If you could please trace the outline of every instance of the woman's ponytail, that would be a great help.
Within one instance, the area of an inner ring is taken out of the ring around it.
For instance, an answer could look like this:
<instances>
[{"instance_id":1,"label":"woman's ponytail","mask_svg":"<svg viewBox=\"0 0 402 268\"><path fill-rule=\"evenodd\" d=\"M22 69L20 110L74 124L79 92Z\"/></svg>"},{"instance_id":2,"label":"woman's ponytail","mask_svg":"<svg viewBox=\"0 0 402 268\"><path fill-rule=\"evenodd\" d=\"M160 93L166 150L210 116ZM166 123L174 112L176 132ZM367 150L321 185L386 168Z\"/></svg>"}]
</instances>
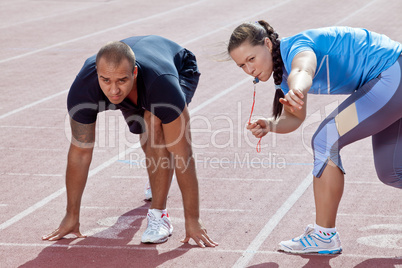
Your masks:
<instances>
[{"instance_id":1,"label":"woman's ponytail","mask_svg":"<svg viewBox=\"0 0 402 268\"><path fill-rule=\"evenodd\" d=\"M273 102L273 114L275 120L282 114L283 107L282 103L280 103L279 99L284 98L284 94L280 86L282 82L283 72L283 63L280 51L280 41L278 35L269 23L263 20L257 21L266 31L269 38L273 45L272 53L273 63L273 77L276 90L275 89L275 94Z\"/></svg>"},{"instance_id":2,"label":"woman's ponytail","mask_svg":"<svg viewBox=\"0 0 402 268\"><path fill-rule=\"evenodd\" d=\"M283 105L280 101L279 102L280 98L284 98L284 94L281 88L280 87L276 87L274 99L273 104L273 113L274 119L277 119L282 113L283 107Z\"/></svg>"}]
</instances>

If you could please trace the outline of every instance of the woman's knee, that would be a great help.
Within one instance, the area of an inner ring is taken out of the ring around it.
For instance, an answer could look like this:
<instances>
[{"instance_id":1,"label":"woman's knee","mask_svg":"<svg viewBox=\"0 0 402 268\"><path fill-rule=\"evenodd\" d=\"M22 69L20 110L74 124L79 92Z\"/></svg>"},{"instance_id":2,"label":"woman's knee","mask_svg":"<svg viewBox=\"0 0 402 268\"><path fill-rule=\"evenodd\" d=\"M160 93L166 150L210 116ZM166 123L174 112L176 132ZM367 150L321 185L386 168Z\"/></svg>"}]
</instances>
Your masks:
<instances>
[{"instance_id":1,"label":"woman's knee","mask_svg":"<svg viewBox=\"0 0 402 268\"><path fill-rule=\"evenodd\" d=\"M402 189L402 168L399 169L391 168L380 167L376 166L376 169L378 177L384 184L388 185L393 187Z\"/></svg>"}]
</instances>

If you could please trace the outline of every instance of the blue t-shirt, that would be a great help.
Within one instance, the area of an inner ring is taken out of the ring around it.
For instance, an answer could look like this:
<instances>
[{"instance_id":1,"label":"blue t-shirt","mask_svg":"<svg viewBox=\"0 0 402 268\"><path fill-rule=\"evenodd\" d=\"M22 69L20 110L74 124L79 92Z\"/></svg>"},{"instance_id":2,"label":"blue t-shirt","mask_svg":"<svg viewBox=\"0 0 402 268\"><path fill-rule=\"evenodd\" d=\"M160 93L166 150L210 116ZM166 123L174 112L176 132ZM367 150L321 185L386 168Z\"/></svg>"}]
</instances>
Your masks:
<instances>
[{"instance_id":1,"label":"blue t-shirt","mask_svg":"<svg viewBox=\"0 0 402 268\"><path fill-rule=\"evenodd\" d=\"M130 128L130 131L134 133L142 133L144 129L142 118L145 110L151 111L155 115L165 124L173 121L180 115L184 108L186 103L186 97L181 88L179 80L179 72L182 67L183 61L183 57L186 57L187 50L172 41L159 36L139 36L127 38L121 41L130 46L135 53L136 61L138 68L137 85L138 95L137 106L127 98L117 105L111 103L102 91L99 84L95 64L96 54L87 59L72 85L68 94L67 104L70 116L76 121L85 124L95 123L98 113L107 110L121 110Z\"/></svg>"},{"instance_id":2,"label":"blue t-shirt","mask_svg":"<svg viewBox=\"0 0 402 268\"><path fill-rule=\"evenodd\" d=\"M283 79L281 86L285 94L289 91L287 80L288 75L291 71L291 63L296 54L307 50L312 51L316 54L317 60L317 67L311 88L308 93L319 94L348 94L352 93L395 63L402 51L402 45L386 36L371 32L365 29L345 27L328 27L323 28L308 30L291 37L283 38L280 44L281 54L285 69Z\"/></svg>"}]
</instances>

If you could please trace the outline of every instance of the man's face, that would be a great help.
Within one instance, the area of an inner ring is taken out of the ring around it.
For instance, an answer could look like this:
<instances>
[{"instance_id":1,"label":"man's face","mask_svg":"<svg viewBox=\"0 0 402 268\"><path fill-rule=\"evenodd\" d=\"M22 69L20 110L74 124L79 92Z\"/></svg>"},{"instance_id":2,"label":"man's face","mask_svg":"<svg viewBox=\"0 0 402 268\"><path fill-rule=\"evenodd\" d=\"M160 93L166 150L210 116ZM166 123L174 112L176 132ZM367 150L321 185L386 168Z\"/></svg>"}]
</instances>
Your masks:
<instances>
[{"instance_id":1,"label":"man's face","mask_svg":"<svg viewBox=\"0 0 402 268\"><path fill-rule=\"evenodd\" d=\"M134 84L137 74L137 66L132 73L132 66L126 58L117 66L113 64L108 63L104 58L101 58L98 63L97 67L97 71L99 83L102 90L111 103L118 104L122 102L129 94L133 88Z\"/></svg>"}]
</instances>

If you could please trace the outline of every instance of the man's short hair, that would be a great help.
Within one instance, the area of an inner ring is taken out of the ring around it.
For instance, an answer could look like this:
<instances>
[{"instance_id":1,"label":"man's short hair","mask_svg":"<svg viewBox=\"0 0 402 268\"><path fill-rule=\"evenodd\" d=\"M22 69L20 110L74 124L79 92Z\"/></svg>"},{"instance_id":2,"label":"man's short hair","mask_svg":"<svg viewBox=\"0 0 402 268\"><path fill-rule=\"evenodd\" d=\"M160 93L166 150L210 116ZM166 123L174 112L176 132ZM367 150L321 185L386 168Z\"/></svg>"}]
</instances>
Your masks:
<instances>
[{"instance_id":1,"label":"man's short hair","mask_svg":"<svg viewBox=\"0 0 402 268\"><path fill-rule=\"evenodd\" d=\"M132 62L132 72L134 72L134 70L136 62L135 55L133 51L128 45L123 42L119 41L114 41L108 43L101 48L97 54L96 59L96 66L98 66L99 61L102 57L103 58L109 63L113 64L116 66L120 65L120 63L124 60L122 59L127 59L131 65Z\"/></svg>"}]
</instances>

